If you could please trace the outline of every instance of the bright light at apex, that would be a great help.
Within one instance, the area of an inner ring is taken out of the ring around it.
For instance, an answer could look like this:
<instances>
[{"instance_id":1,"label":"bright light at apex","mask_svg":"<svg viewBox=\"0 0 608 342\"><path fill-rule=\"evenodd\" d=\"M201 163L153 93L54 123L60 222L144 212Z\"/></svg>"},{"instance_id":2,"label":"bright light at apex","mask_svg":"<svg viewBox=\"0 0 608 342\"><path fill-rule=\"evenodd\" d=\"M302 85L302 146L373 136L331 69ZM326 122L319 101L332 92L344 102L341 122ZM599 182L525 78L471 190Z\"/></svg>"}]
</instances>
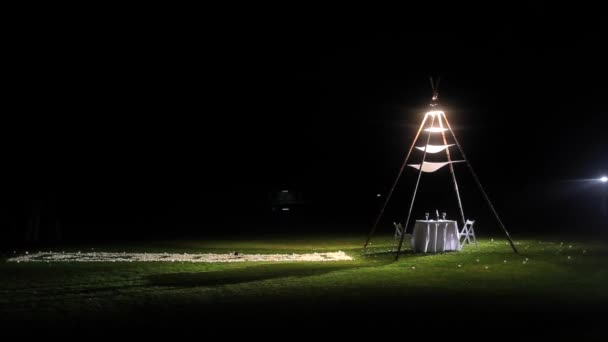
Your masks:
<instances>
[{"instance_id":1,"label":"bright light at apex","mask_svg":"<svg viewBox=\"0 0 608 342\"><path fill-rule=\"evenodd\" d=\"M604 176L600 178L600 181L605 183L608 182L608 177L606 176Z\"/></svg>"},{"instance_id":2,"label":"bright light at apex","mask_svg":"<svg viewBox=\"0 0 608 342\"><path fill-rule=\"evenodd\" d=\"M426 113L427 116L444 115L444 112L442 111L430 111Z\"/></svg>"}]
</instances>

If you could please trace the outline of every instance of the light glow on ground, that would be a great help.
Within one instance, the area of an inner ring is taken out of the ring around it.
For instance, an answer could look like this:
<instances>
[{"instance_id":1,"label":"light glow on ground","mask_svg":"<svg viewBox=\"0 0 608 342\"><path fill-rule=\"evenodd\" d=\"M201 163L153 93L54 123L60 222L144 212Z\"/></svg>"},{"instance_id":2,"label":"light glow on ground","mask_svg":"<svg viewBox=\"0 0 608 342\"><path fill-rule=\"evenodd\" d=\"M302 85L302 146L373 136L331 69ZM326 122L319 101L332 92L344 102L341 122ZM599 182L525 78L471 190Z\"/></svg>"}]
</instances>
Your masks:
<instances>
[{"instance_id":1,"label":"light glow on ground","mask_svg":"<svg viewBox=\"0 0 608 342\"><path fill-rule=\"evenodd\" d=\"M338 261L352 261L352 257L341 251L336 252L297 254L236 254L232 253L220 254L211 253L203 254L191 254L185 253L181 254L159 253L139 253L91 252L83 253L45 252L41 252L14 257L7 260L9 262L14 262L18 263L23 262L180 262L203 263L222 263L245 262L315 262Z\"/></svg>"}]
</instances>

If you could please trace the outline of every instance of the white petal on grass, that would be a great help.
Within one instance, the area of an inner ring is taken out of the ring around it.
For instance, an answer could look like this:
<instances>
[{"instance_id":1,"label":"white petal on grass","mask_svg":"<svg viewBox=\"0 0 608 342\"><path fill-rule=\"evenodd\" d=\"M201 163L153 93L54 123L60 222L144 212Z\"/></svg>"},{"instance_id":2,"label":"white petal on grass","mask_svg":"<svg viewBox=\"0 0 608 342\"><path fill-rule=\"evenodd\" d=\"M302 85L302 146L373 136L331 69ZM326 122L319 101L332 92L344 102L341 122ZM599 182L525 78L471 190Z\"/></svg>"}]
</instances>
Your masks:
<instances>
[{"instance_id":1,"label":"white petal on grass","mask_svg":"<svg viewBox=\"0 0 608 342\"><path fill-rule=\"evenodd\" d=\"M119 262L175 262L220 263L245 262L271 262L275 261L279 262L286 261L318 262L333 261L350 261L354 259L342 251L337 252L298 254L243 254L235 255L231 253L227 254L217 254L213 253L201 254L185 254L151 253L128 253L128 254L105 252L87 253L43 253L19 256L8 259L7 262Z\"/></svg>"}]
</instances>

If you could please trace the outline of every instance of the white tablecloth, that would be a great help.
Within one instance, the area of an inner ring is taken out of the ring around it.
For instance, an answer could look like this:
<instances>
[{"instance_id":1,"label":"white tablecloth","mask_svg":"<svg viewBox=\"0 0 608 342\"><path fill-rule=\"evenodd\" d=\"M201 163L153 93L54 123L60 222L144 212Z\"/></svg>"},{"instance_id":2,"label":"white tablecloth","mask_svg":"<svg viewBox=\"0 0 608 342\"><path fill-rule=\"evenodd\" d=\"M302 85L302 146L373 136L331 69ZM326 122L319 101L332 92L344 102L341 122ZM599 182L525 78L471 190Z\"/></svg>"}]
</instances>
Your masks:
<instances>
[{"instance_id":1,"label":"white tablecloth","mask_svg":"<svg viewBox=\"0 0 608 342\"><path fill-rule=\"evenodd\" d=\"M452 250L460 250L459 238L457 222L449 220L417 220L415 224L411 240L411 248L416 252L440 252Z\"/></svg>"}]
</instances>

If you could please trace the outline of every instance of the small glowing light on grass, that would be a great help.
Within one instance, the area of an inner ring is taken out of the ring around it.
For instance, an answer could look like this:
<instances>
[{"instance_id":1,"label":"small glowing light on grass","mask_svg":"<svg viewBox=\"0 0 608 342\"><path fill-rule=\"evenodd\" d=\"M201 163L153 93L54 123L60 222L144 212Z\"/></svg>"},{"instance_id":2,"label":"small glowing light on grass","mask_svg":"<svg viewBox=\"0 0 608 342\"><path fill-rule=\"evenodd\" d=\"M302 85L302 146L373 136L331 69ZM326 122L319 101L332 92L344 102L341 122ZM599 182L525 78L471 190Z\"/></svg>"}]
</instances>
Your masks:
<instances>
[{"instance_id":1,"label":"small glowing light on grass","mask_svg":"<svg viewBox=\"0 0 608 342\"><path fill-rule=\"evenodd\" d=\"M507 260L504 260L503 263L507 263Z\"/></svg>"},{"instance_id":2,"label":"small glowing light on grass","mask_svg":"<svg viewBox=\"0 0 608 342\"><path fill-rule=\"evenodd\" d=\"M458 267L461 268L463 266L460 264L458 264Z\"/></svg>"},{"instance_id":3,"label":"small glowing light on grass","mask_svg":"<svg viewBox=\"0 0 608 342\"><path fill-rule=\"evenodd\" d=\"M375 196L380 197L381 197L381 194L379 193Z\"/></svg>"},{"instance_id":4,"label":"small glowing light on grass","mask_svg":"<svg viewBox=\"0 0 608 342\"><path fill-rule=\"evenodd\" d=\"M583 250L583 254L587 253L586 252L586 250Z\"/></svg>"},{"instance_id":5,"label":"small glowing light on grass","mask_svg":"<svg viewBox=\"0 0 608 342\"><path fill-rule=\"evenodd\" d=\"M567 256L567 260L568 258L570 261L571 257L572 256Z\"/></svg>"},{"instance_id":6,"label":"small glowing light on grass","mask_svg":"<svg viewBox=\"0 0 608 342\"><path fill-rule=\"evenodd\" d=\"M530 258L525 258L525 261L528 261L529 259Z\"/></svg>"},{"instance_id":7,"label":"small glowing light on grass","mask_svg":"<svg viewBox=\"0 0 608 342\"><path fill-rule=\"evenodd\" d=\"M479 262L481 260L477 259L476 258L476 262Z\"/></svg>"},{"instance_id":8,"label":"small glowing light on grass","mask_svg":"<svg viewBox=\"0 0 608 342\"><path fill-rule=\"evenodd\" d=\"M417 268L414 266L412 266L411 269L414 270Z\"/></svg>"},{"instance_id":9,"label":"small glowing light on grass","mask_svg":"<svg viewBox=\"0 0 608 342\"><path fill-rule=\"evenodd\" d=\"M487 266L483 267L487 270L489 267Z\"/></svg>"}]
</instances>

